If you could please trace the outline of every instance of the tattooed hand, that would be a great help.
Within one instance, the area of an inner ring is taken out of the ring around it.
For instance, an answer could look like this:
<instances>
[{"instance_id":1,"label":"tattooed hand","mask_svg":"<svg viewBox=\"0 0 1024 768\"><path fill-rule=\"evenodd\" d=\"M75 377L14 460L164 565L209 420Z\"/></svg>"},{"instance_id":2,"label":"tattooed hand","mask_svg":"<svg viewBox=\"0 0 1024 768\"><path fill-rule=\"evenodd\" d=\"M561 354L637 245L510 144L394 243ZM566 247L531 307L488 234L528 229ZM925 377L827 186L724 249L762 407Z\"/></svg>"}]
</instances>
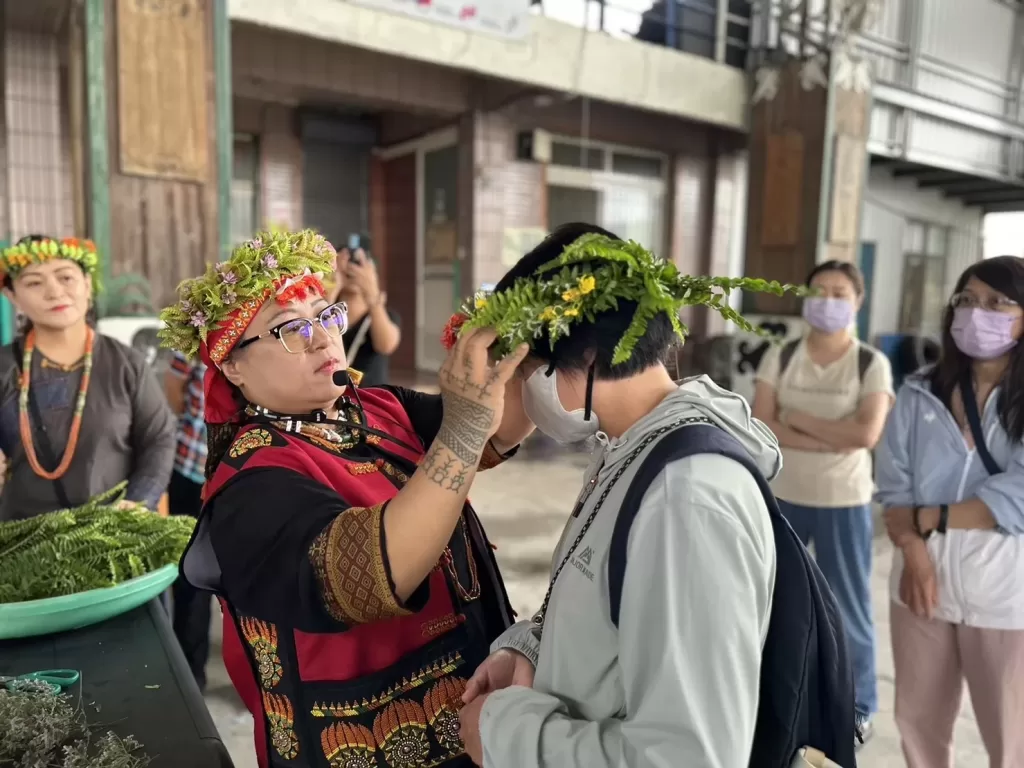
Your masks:
<instances>
[{"instance_id":1,"label":"tattooed hand","mask_svg":"<svg viewBox=\"0 0 1024 768\"><path fill-rule=\"evenodd\" d=\"M433 481L452 490L460 489L467 470L477 467L488 440L499 427L502 418L505 386L528 351L528 346L524 344L501 361L491 362L488 349L497 337L491 329L475 329L463 335L449 353L439 375L443 406L443 420L434 444L424 460L424 466Z\"/></svg>"}]
</instances>

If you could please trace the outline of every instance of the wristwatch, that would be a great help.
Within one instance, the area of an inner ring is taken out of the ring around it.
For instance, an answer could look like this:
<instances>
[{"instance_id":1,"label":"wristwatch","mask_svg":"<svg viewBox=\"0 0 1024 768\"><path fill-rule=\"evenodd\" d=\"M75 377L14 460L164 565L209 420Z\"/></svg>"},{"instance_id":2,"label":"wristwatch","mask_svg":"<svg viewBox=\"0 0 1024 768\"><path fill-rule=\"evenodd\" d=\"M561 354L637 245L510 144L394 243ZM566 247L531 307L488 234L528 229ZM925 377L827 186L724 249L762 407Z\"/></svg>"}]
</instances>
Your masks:
<instances>
[{"instance_id":1,"label":"wristwatch","mask_svg":"<svg viewBox=\"0 0 1024 768\"><path fill-rule=\"evenodd\" d=\"M927 540L934 532L934 530L930 530L926 531L922 530L920 519L920 513L923 507L916 504L913 508L913 526L914 530L920 538Z\"/></svg>"}]
</instances>

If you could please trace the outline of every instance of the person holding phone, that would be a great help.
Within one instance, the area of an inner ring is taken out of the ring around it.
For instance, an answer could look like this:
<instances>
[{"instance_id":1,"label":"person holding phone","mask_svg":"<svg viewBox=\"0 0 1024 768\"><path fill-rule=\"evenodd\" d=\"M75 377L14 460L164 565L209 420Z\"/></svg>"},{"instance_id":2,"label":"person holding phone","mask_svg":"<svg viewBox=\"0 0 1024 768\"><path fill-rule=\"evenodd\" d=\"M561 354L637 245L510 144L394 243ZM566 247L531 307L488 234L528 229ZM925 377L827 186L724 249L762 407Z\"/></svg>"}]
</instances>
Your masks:
<instances>
[{"instance_id":1,"label":"person holding phone","mask_svg":"<svg viewBox=\"0 0 1024 768\"><path fill-rule=\"evenodd\" d=\"M1024 346L1019 343L1024 330L1024 259L1004 255L972 264L960 277L944 316L941 355L938 363L909 378L901 388L877 455L877 499L884 505L887 530L897 548L890 581L892 638L895 672L895 716L908 768L934 768L953 764L953 732L966 681L977 722L992 768L1024 766L1024 559Z\"/></svg>"},{"instance_id":2,"label":"person holding phone","mask_svg":"<svg viewBox=\"0 0 1024 768\"><path fill-rule=\"evenodd\" d=\"M363 373L363 386L379 386L389 382L389 359L401 342L401 320L399 314L387 306L387 297L381 288L375 263L367 249L365 239L358 235L349 237L348 245L337 253L337 261L335 301L344 301L348 309L349 326L343 340L352 367Z\"/></svg>"}]
</instances>

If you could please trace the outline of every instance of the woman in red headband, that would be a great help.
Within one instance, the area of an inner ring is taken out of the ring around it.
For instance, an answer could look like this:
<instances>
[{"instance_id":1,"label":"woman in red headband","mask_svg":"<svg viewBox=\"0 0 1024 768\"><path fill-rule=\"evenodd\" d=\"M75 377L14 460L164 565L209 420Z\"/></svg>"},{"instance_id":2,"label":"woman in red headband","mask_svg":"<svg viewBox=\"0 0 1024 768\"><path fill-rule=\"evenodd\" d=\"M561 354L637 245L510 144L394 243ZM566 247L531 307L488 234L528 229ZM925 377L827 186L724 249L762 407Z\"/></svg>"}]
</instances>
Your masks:
<instances>
[{"instance_id":1,"label":"woman in red headband","mask_svg":"<svg viewBox=\"0 0 1024 768\"><path fill-rule=\"evenodd\" d=\"M495 364L487 353L496 335L485 329L462 335L440 372L441 396L430 396L391 387L359 389L357 372L348 371L341 338L347 326L346 305L325 300L321 280L335 253L321 236L308 232L262 234L197 279L182 283L179 302L163 312L165 344L206 362L206 415L209 445L204 507L195 536L182 560L183 578L218 595L225 610L224 657L231 679L254 717L259 766L469 766L459 735L457 713L465 684L493 641L511 622L511 609L485 534L466 497L476 472L506 459L532 428L522 412L513 375L526 350L522 347Z\"/></svg>"}]
</instances>

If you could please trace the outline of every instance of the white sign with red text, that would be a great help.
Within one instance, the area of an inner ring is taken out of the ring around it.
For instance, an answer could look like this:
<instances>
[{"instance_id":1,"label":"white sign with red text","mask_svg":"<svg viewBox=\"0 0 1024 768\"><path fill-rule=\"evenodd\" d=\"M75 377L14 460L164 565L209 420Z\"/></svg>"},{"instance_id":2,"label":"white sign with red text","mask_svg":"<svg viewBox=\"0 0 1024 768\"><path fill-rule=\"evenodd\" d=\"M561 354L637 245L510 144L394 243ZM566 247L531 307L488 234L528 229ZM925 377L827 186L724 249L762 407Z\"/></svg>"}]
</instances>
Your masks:
<instances>
[{"instance_id":1,"label":"white sign with red text","mask_svg":"<svg viewBox=\"0 0 1024 768\"><path fill-rule=\"evenodd\" d=\"M380 10L412 16L423 20L459 27L465 30L507 37L520 37L527 34L530 0L350 0L355 4L374 8Z\"/></svg>"}]
</instances>

